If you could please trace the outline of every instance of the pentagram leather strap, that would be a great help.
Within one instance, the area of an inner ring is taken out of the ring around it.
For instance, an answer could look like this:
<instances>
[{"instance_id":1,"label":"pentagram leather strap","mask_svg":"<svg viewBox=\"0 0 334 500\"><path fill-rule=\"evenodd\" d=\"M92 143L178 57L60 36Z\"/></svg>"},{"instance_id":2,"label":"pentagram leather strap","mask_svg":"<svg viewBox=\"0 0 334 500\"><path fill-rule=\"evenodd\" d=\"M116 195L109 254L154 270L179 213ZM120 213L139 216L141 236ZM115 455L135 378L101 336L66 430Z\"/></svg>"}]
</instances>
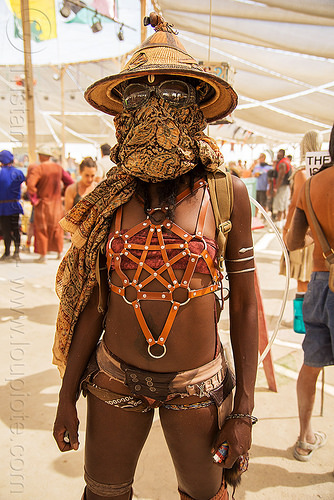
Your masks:
<instances>
[{"instance_id":1,"label":"pentagram leather strap","mask_svg":"<svg viewBox=\"0 0 334 500\"><path fill-rule=\"evenodd\" d=\"M114 269L121 281L121 286L112 283L109 274L110 288L113 292L123 297L126 302L132 306L141 329L146 339L150 356L157 358L163 357L166 352L166 341L180 307L188 303L192 299L214 292L219 288L220 276L208 251L206 241L203 235L203 230L210 200L207 182L202 179L195 183L193 189L188 188L177 197L176 204L178 205L196 190L203 189L203 195L194 234L190 234L165 216L169 207L153 209L149 211L146 219L125 232L121 232L122 214L122 205L117 211L115 219L115 231L108 243L107 252L107 266L109 270L113 260ZM158 337L154 337L145 319L141 306L141 301L154 301L156 300L170 302L171 306L164 325ZM190 284L198 262L200 258L204 260L211 276L211 282L208 286L198 289L191 289ZM137 266L131 282L122 269L122 256L129 258ZM147 264L146 260L150 251L160 252L163 263L159 268L155 269ZM178 280L173 269L175 263L187 257L187 263L181 280ZM188 244L194 240L202 243L203 249L199 254L191 252ZM161 284L161 291L146 291L146 286L155 280ZM147 233L145 241L141 243L129 241L140 232ZM177 300L174 292L179 289L184 289L187 293L184 301ZM122 248L118 253L113 250L113 241L118 238L122 239ZM133 288L136 294L134 300L128 300L127 293L129 286ZM164 239L172 233L178 237L178 242L170 243ZM151 348L156 345L161 346L160 353L154 354ZM159 211L160 223L156 223L154 217ZM172 251L173 257L169 256L168 251ZM152 244L153 236L156 243ZM136 255L132 252L136 251Z\"/></svg>"}]
</instances>

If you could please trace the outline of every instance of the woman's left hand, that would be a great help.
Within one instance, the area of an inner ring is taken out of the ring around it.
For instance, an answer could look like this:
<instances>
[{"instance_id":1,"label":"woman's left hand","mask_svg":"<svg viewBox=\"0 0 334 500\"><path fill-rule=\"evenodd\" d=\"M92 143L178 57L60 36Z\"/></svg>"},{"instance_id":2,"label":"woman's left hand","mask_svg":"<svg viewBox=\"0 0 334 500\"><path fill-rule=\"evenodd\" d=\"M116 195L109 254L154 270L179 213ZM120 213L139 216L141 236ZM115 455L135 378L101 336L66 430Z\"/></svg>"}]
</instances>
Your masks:
<instances>
[{"instance_id":1,"label":"woman's left hand","mask_svg":"<svg viewBox=\"0 0 334 500\"><path fill-rule=\"evenodd\" d=\"M251 446L251 441L252 425L250 420L246 418L238 419L231 419L226 421L218 434L213 447L212 451L213 456L219 448L224 442L228 442L228 452L226 458L219 464L226 468L231 468L239 456L247 453Z\"/></svg>"}]
</instances>

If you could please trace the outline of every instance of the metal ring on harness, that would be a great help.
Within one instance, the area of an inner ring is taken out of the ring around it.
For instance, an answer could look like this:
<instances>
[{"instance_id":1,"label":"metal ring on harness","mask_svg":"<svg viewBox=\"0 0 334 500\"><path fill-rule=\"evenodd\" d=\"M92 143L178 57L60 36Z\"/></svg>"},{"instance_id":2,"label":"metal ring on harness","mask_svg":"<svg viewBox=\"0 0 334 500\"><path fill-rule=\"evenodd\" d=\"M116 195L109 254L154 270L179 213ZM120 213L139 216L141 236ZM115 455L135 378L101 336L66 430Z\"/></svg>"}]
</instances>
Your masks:
<instances>
[{"instance_id":1,"label":"metal ring on harness","mask_svg":"<svg viewBox=\"0 0 334 500\"><path fill-rule=\"evenodd\" d=\"M163 351L161 355L156 355L152 354L151 350L152 346L152 344L149 344L148 347L148 352L151 357L157 359L162 358L166 353L166 348L165 344L161 345L162 344L158 344L162 346L160 347L163 347ZM155 343L154 345L156 345Z\"/></svg>"}]
</instances>

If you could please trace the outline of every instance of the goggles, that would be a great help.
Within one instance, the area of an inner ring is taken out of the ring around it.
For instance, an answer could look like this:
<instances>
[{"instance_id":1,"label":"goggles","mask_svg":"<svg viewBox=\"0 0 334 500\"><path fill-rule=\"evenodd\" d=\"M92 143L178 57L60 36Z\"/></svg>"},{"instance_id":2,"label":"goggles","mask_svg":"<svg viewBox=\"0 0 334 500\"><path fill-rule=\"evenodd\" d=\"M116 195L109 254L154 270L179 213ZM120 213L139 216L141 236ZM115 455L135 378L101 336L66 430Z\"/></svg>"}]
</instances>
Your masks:
<instances>
[{"instance_id":1,"label":"goggles","mask_svg":"<svg viewBox=\"0 0 334 500\"><path fill-rule=\"evenodd\" d=\"M169 80L161 82L159 85L153 86L140 83L134 83L127 86L123 93L123 105L125 109L131 110L141 106L147 102L150 98L152 93L154 93L159 97L163 99L172 106L181 107L187 106L196 102L196 92L193 86L189 85L187 82L180 80Z\"/></svg>"}]
</instances>

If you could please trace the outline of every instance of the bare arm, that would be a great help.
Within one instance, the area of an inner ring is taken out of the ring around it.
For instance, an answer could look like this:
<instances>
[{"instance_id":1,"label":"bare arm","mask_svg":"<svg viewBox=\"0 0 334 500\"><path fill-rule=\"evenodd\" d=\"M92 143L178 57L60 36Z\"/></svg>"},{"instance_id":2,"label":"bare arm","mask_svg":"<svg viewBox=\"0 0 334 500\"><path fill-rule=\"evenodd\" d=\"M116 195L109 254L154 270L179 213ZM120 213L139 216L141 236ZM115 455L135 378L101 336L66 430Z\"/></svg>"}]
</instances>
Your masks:
<instances>
[{"instance_id":1,"label":"bare arm","mask_svg":"<svg viewBox=\"0 0 334 500\"><path fill-rule=\"evenodd\" d=\"M80 316L75 328L67 362L67 366L59 395L59 403L54 428L54 437L61 451L68 451L72 449L78 449L78 421L76 409L76 398L81 377L101 335L103 327L103 321L104 315L98 312L98 302L99 298L98 287L96 286L89 301ZM101 286L107 287L107 281L105 273L101 273ZM64 442L64 434L67 430L69 434L70 443Z\"/></svg>"},{"instance_id":2,"label":"bare arm","mask_svg":"<svg viewBox=\"0 0 334 500\"><path fill-rule=\"evenodd\" d=\"M306 180L306 175L304 170L299 170L301 171L296 172L293 182L293 189L288 212L285 225L283 231L286 232L288 231L291 225L292 220L293 216L296 206L300 191Z\"/></svg>"},{"instance_id":3,"label":"bare arm","mask_svg":"<svg viewBox=\"0 0 334 500\"><path fill-rule=\"evenodd\" d=\"M286 169L287 167L285 163L283 161L279 166L278 175L276 183L276 188L274 189L278 190L282 183L285 176Z\"/></svg>"},{"instance_id":4,"label":"bare arm","mask_svg":"<svg viewBox=\"0 0 334 500\"><path fill-rule=\"evenodd\" d=\"M73 184L74 182L74 181L68 172L66 172L63 168L62 171L62 181L65 187L65 189L69 186Z\"/></svg>"},{"instance_id":5,"label":"bare arm","mask_svg":"<svg viewBox=\"0 0 334 500\"><path fill-rule=\"evenodd\" d=\"M233 413L252 414L254 403L254 390L257 370L258 350L257 305L254 282L254 271L242 272L237 271L255 268L253 259L242 261L238 259L253 256L253 242L251 232L251 213L249 199L245 185L237 178L233 181L234 189L234 206L231 219L232 229L229 235L226 253L226 265L229 277L230 289L229 307L230 311L230 332L235 364L236 380L236 389L234 401ZM225 439L229 444L229 454L224 464L227 468L231 467L238 456L247 452L251 444L251 421L247 419L227 420L220 433L217 442L219 446ZM250 249L245 251L239 251L242 249ZM228 262L236 260L239 262Z\"/></svg>"},{"instance_id":6,"label":"bare arm","mask_svg":"<svg viewBox=\"0 0 334 500\"><path fill-rule=\"evenodd\" d=\"M291 227L287 234L286 238L286 242L287 248L291 251L304 247L307 242L305 242L305 238L308 227L309 227L307 219L304 211L297 207L294 213L293 219L292 220Z\"/></svg>"},{"instance_id":7,"label":"bare arm","mask_svg":"<svg viewBox=\"0 0 334 500\"><path fill-rule=\"evenodd\" d=\"M66 213L73 207L76 189L75 186L75 184L70 185L65 191L65 198L64 196L65 204L65 213Z\"/></svg>"}]
</instances>

